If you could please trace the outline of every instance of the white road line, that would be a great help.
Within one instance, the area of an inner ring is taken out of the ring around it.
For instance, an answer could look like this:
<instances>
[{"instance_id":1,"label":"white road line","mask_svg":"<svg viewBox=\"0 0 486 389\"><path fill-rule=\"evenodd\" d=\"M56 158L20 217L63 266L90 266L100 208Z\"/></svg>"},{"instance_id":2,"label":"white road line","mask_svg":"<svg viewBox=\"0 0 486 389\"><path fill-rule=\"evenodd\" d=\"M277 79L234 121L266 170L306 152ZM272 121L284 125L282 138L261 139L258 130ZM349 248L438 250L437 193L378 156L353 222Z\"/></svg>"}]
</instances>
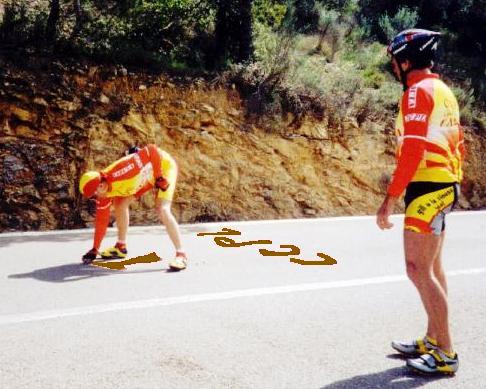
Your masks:
<instances>
[{"instance_id":1,"label":"white road line","mask_svg":"<svg viewBox=\"0 0 486 389\"><path fill-rule=\"evenodd\" d=\"M239 226L265 224L292 224L311 223L332 222L362 220L373 220L377 217L374 215L366 215L364 216L343 216L315 218L293 219L256 220L242 221L212 222L205 223L185 224L180 225L182 229L189 228L198 228L202 231L207 230L215 226ZM65 235L86 234L91 235L94 231L93 227L84 229L41 231L10 232L0 233L0 238L34 236ZM451 218L466 216L486 216L486 210L480 210L476 211L456 211L447 216ZM150 231L164 227L160 225L152 225L150 226L130 226L130 232L139 232ZM392 219L396 218L399 219L403 218L404 214L396 214L391 216ZM115 233L117 228L109 228L107 232Z\"/></svg>"},{"instance_id":2,"label":"white road line","mask_svg":"<svg viewBox=\"0 0 486 389\"><path fill-rule=\"evenodd\" d=\"M226 300L247 297L282 294L307 291L312 291L328 289L334 289L358 286L384 284L389 283L402 282L407 280L406 276L402 275L387 276L327 282L302 284L274 287L247 289L224 292L200 294L154 299L124 302L105 304L61 310L40 311L22 314L8 315L0 315L0 325L16 324L28 322L32 322L76 316L92 315L92 314L158 307L191 303ZM473 275L486 273L486 268L474 268L472 269L458 270L448 272L446 276Z\"/></svg>"}]
</instances>

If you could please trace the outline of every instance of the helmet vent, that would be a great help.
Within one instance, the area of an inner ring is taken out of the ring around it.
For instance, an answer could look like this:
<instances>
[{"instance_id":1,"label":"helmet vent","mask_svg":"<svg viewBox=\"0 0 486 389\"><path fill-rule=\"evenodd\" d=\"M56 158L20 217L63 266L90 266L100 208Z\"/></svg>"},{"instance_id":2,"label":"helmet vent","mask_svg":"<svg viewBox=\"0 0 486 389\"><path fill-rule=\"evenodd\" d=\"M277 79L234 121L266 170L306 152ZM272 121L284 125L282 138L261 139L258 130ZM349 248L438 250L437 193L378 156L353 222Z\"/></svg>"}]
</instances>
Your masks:
<instances>
[{"instance_id":1,"label":"helmet vent","mask_svg":"<svg viewBox=\"0 0 486 389\"><path fill-rule=\"evenodd\" d=\"M432 38L428 40L425 44L420 47L420 51L422 51L434 41L434 37L432 37ZM434 49L438 46L435 45L435 48L433 45L433 49Z\"/></svg>"},{"instance_id":2,"label":"helmet vent","mask_svg":"<svg viewBox=\"0 0 486 389\"><path fill-rule=\"evenodd\" d=\"M406 44L402 46L396 50L395 50L393 54L395 55L403 50L407 47L407 44Z\"/></svg>"}]
</instances>

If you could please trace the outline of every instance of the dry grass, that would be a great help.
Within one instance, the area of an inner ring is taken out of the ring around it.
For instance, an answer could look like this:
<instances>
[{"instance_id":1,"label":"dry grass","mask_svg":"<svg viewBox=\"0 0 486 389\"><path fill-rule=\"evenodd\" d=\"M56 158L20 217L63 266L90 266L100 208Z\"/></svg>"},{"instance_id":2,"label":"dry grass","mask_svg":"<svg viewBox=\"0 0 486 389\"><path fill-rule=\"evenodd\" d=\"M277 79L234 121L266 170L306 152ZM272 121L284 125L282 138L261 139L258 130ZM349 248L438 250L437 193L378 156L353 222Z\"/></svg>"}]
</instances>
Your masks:
<instances>
[{"instance_id":1,"label":"dry grass","mask_svg":"<svg viewBox=\"0 0 486 389\"><path fill-rule=\"evenodd\" d=\"M84 76L76 75L74 78L79 89L86 90L98 91L108 97L113 104L128 102L130 106L145 110L156 110L159 105L170 105L188 111L192 109L201 109L202 103L214 108L215 112L220 111L228 112L235 110L244 111L244 104L239 93L233 88L228 88L222 85L213 85L201 79L188 83L172 79L164 75L158 76L138 75L118 76L105 80L105 76L97 69L93 68Z\"/></svg>"},{"instance_id":2,"label":"dry grass","mask_svg":"<svg viewBox=\"0 0 486 389\"><path fill-rule=\"evenodd\" d=\"M296 41L295 48L296 54L308 54L312 52L317 47L319 40L319 36L314 34L314 35L300 35Z\"/></svg>"}]
</instances>

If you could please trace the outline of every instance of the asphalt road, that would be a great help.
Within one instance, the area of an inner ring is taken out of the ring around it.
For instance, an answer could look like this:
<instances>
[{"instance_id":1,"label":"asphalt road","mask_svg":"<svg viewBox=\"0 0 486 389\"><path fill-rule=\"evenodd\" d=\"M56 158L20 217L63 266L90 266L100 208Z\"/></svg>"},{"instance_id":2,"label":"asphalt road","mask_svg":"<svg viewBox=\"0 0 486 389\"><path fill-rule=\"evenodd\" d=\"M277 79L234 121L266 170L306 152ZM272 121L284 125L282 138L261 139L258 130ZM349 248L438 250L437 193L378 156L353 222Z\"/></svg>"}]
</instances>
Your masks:
<instances>
[{"instance_id":1,"label":"asphalt road","mask_svg":"<svg viewBox=\"0 0 486 389\"><path fill-rule=\"evenodd\" d=\"M394 215L395 229L380 232L372 217L187 225L181 227L185 246L190 258L188 270L179 273L167 272L167 264L174 252L163 227L140 227L130 229L128 245L130 258L155 252L162 258L161 262L129 265L122 271L82 265L79 259L90 247L92 230L60 232L0 234L0 388L380 388L486 388L486 303L486 211L449 214L443 260L449 276L450 316L453 337L461 362L459 373L451 378L427 378L407 372L403 360L389 346L391 339L410 339L424 334L426 319L416 291L405 276L402 248L402 217ZM292 257L305 260L318 260L317 251L333 257L338 264L327 266L305 266L289 262L290 256L262 256L258 250L289 251L299 248L301 253ZM255 244L238 247L217 246L214 236L197 236L199 232L218 232L224 227L239 231L241 235L227 236L238 243L259 240L271 240L273 244ZM114 243L114 231L110 231L104 245Z\"/></svg>"}]
</instances>

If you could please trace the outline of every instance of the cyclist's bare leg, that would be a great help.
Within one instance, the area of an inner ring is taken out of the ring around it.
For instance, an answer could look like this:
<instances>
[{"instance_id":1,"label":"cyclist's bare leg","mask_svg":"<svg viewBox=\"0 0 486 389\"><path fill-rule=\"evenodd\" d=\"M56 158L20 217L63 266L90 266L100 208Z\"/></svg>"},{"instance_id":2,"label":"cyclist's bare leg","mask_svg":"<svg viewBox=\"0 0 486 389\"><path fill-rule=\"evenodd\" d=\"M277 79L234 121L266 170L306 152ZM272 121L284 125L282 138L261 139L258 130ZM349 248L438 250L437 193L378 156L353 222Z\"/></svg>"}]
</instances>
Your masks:
<instances>
[{"instance_id":1,"label":"cyclist's bare leg","mask_svg":"<svg viewBox=\"0 0 486 389\"><path fill-rule=\"evenodd\" d=\"M441 254L442 256L442 249L444 241L445 235L445 231L442 231L442 232L440 236L440 241L436 257L434 260L433 270L435 276L438 280L443 289L447 296L448 289L447 286L447 283L444 271L442 265Z\"/></svg>"},{"instance_id":2,"label":"cyclist's bare leg","mask_svg":"<svg viewBox=\"0 0 486 389\"><path fill-rule=\"evenodd\" d=\"M448 320L448 311L447 294L438 279L434 273L434 267L435 261L439 258L441 245L443 240L443 235L439 236L432 234L423 234L405 230L404 235L405 256L408 276L417 288L428 316L428 335L436 339L439 347L447 352L452 351Z\"/></svg>"},{"instance_id":3,"label":"cyclist's bare leg","mask_svg":"<svg viewBox=\"0 0 486 389\"><path fill-rule=\"evenodd\" d=\"M171 210L171 201L166 200L156 199L156 210L161 222L165 225L169 236L174 246L176 251L183 251L181 241L179 227L177 222Z\"/></svg>"},{"instance_id":4,"label":"cyclist's bare leg","mask_svg":"<svg viewBox=\"0 0 486 389\"><path fill-rule=\"evenodd\" d=\"M127 232L129 224L129 206L134 197L117 197L114 199L115 217L116 222L118 237L118 242L126 243Z\"/></svg>"}]
</instances>

